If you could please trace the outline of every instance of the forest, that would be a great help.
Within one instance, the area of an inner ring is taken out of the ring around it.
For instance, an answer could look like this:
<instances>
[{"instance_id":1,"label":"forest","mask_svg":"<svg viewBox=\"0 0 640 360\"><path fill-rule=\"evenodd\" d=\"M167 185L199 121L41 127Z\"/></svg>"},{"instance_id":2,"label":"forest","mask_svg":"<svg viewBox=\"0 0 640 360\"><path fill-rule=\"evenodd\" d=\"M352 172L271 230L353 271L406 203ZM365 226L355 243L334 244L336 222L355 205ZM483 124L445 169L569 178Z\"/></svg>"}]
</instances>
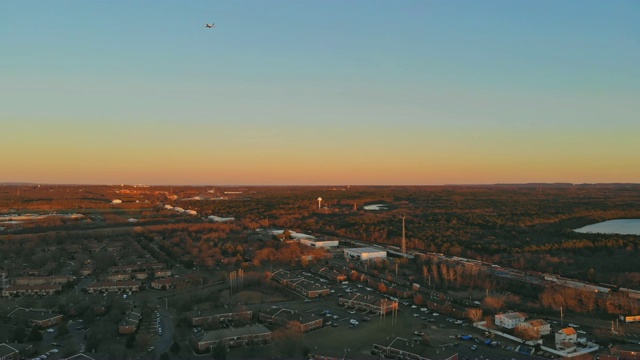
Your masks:
<instances>
[{"instance_id":1,"label":"forest","mask_svg":"<svg viewBox=\"0 0 640 360\"><path fill-rule=\"evenodd\" d=\"M218 260L245 257L243 231L264 228L288 229L314 235L356 239L399 246L402 235L402 216L406 217L407 248L481 260L504 266L548 272L590 281L616 284L632 288L640 288L640 263L636 262L640 236L575 233L573 229L610 219L640 218L640 186L632 184L525 184L520 185L469 186L385 186L291 187L207 187L172 186L135 188L124 186L0 186L0 213L20 213L49 210L70 210L88 214L94 221L82 222L48 219L34 229L27 227L10 232L0 232L0 238L48 229L54 231L74 229L80 226L87 228L145 226L149 232L161 232L163 228L192 224L186 232L175 227L163 244L166 252L176 256L186 254ZM207 215L236 218L233 225L209 224L194 231ZM196 210L199 217L178 216L161 209L166 204ZM384 210L364 210L365 205L385 204ZM123 199L123 204L117 207L109 204L115 198ZM274 257L264 250L257 261ZM134 215L139 223L129 224L126 219ZM232 239L235 246L226 244L228 236ZM317 197L324 199L319 208ZM95 214L100 214L100 221L96 220Z\"/></svg>"}]
</instances>

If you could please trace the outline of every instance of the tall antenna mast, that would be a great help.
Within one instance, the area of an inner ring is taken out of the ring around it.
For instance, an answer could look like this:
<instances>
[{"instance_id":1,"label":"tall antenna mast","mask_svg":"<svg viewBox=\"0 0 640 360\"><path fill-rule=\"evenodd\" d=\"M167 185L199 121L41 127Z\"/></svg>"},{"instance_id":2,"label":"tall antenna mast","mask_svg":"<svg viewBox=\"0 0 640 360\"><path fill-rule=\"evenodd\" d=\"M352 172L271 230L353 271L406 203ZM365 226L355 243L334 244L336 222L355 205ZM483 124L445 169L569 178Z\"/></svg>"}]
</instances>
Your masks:
<instances>
[{"instance_id":1,"label":"tall antenna mast","mask_svg":"<svg viewBox=\"0 0 640 360\"><path fill-rule=\"evenodd\" d=\"M406 247L405 228L405 220L406 216L404 214L402 217L402 235L401 252L404 254L406 254Z\"/></svg>"}]
</instances>

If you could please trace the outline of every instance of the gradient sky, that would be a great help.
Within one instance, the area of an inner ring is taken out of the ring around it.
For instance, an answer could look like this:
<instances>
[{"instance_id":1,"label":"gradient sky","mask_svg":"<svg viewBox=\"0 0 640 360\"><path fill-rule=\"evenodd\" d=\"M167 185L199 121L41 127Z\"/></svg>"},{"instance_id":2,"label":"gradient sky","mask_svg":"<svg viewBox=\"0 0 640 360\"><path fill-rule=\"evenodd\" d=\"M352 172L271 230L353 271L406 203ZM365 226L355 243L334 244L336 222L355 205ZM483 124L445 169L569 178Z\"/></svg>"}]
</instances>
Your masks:
<instances>
[{"instance_id":1,"label":"gradient sky","mask_svg":"<svg viewBox=\"0 0 640 360\"><path fill-rule=\"evenodd\" d=\"M640 182L640 2L633 0L430 1L374 0L137 1L131 0L95 1L5 0L0 4L0 180L48 183L147 184L411 184L547 182ZM216 22L214 30L203 27L206 22Z\"/></svg>"}]
</instances>

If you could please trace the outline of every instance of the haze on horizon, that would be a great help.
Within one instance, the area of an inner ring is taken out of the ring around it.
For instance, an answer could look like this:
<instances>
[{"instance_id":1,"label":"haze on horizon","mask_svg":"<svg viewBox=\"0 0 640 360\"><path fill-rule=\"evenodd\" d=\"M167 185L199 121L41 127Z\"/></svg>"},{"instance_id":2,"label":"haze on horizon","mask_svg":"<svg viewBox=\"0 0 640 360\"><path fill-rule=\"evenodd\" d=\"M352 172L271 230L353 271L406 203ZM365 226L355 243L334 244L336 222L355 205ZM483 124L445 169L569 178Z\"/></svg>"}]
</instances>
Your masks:
<instances>
[{"instance_id":1,"label":"haze on horizon","mask_svg":"<svg viewBox=\"0 0 640 360\"><path fill-rule=\"evenodd\" d=\"M64 2L7 0L0 14L0 182L111 184L235 184L239 185L396 184L464 184L553 182L640 182L640 5L636 0L604 1L368 1L154 1ZM215 21L213 30L203 27Z\"/></svg>"}]
</instances>

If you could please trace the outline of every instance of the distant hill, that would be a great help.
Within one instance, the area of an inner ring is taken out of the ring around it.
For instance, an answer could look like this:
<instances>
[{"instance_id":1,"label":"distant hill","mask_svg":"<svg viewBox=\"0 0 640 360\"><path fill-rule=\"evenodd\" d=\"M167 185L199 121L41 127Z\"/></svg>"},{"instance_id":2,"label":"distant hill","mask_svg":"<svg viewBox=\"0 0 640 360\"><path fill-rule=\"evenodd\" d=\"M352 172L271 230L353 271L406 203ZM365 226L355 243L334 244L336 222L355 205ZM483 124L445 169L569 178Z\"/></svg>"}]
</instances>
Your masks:
<instances>
[{"instance_id":1,"label":"distant hill","mask_svg":"<svg viewBox=\"0 0 640 360\"><path fill-rule=\"evenodd\" d=\"M18 182L0 182L0 186L26 186L37 185L36 183Z\"/></svg>"}]
</instances>

